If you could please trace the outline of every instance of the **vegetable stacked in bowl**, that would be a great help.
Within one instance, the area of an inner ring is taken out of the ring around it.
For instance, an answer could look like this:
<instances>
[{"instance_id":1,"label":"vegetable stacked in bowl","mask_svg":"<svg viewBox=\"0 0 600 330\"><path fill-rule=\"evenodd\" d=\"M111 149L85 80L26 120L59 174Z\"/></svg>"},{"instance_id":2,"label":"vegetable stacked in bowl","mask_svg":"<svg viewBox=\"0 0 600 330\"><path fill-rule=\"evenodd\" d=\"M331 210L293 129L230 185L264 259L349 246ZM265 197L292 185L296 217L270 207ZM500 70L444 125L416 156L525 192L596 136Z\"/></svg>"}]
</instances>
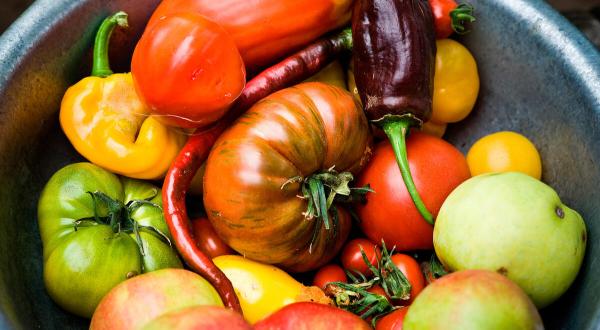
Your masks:
<instances>
[{"instance_id":1,"label":"vegetable stacked in bowl","mask_svg":"<svg viewBox=\"0 0 600 330\"><path fill-rule=\"evenodd\" d=\"M92 75L67 90L60 111L61 126L76 150L91 162L68 165L50 179L39 201L39 224L44 246L44 276L49 295L62 307L75 314L92 318L92 328L123 326L138 313L145 315L127 328L190 327L213 324L242 328L289 328L304 322L309 328L367 327L389 328L405 321L406 330L448 323L450 317L462 327L542 327L537 310L557 299L573 282L583 258L587 236L582 217L561 203L555 192L540 181L541 161L534 145L517 132L503 132L481 139L466 156L442 138L447 125L463 120L473 110L479 91L478 65L468 49L449 37L452 32L466 33L473 20L474 7L449 1L396 0L288 1L261 0L256 2L188 0L163 0L151 18L133 53L130 73L112 73L106 52L113 29L127 26L127 15L121 11L105 19L97 34ZM200 205L199 220L189 221L186 202ZM552 265L549 258L559 256L566 262ZM487 294L454 295L476 289ZM159 187L141 180L165 180ZM438 303L437 297L445 297L454 303ZM245 316L223 311L222 305ZM520 306L506 313L505 306ZM306 281L314 275L314 287ZM468 295L470 304L460 303Z\"/></svg>"}]
</instances>

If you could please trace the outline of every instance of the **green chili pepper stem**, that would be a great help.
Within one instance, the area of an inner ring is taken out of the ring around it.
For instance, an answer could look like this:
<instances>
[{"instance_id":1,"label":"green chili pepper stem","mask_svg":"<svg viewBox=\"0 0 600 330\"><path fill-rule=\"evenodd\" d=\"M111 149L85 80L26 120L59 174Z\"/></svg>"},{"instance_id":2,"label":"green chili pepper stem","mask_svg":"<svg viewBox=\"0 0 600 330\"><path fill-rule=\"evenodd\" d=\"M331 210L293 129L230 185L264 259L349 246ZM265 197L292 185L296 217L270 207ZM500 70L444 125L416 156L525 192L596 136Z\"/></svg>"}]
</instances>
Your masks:
<instances>
[{"instance_id":1,"label":"green chili pepper stem","mask_svg":"<svg viewBox=\"0 0 600 330\"><path fill-rule=\"evenodd\" d=\"M402 177L406 187L415 205L419 212L428 223L432 225L434 223L432 214L428 211L421 198L417 190L412 177L409 166L406 148L406 138L409 128L414 124L414 119L409 117L400 117L384 121L383 124L383 129L391 142Z\"/></svg>"},{"instance_id":2,"label":"green chili pepper stem","mask_svg":"<svg viewBox=\"0 0 600 330\"><path fill-rule=\"evenodd\" d=\"M341 41L343 44L345 49L350 50L352 50L353 46L352 32L351 28L347 28L343 30L338 34L341 36Z\"/></svg>"},{"instance_id":3,"label":"green chili pepper stem","mask_svg":"<svg viewBox=\"0 0 600 330\"><path fill-rule=\"evenodd\" d=\"M125 12L120 11L104 19L96 35L93 54L93 66L91 75L97 77L106 77L114 73L110 68L108 50L112 33L117 25L123 27L128 27L128 16Z\"/></svg>"}]
</instances>

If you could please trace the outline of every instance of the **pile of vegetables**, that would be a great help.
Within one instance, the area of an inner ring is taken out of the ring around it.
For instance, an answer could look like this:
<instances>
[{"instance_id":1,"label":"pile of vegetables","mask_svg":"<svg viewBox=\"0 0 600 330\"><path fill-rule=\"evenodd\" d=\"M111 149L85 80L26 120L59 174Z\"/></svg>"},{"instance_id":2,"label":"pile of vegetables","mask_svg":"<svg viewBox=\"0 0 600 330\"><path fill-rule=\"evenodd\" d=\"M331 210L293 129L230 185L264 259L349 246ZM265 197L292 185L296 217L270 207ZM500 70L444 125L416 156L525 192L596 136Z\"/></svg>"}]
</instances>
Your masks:
<instances>
[{"instance_id":1,"label":"pile of vegetables","mask_svg":"<svg viewBox=\"0 0 600 330\"><path fill-rule=\"evenodd\" d=\"M472 54L450 35L467 33L474 20L474 7L449 0L260 0L256 1L163 0L151 17L132 55L131 73L113 73L109 67L108 46L113 29L127 27L127 13L119 12L106 18L96 34L92 74L67 90L60 108L60 125L74 148L90 162L67 165L53 175L40 196L38 216L44 251L44 279L49 296L66 311L91 319L91 329L194 329L198 328L259 329L355 329L504 328L543 328L538 310L557 300L574 281L584 256L587 237L584 221L578 213L562 204L554 190L541 181L542 162L534 144L517 132L496 132L476 142L466 156L442 137L448 124L462 121L473 109L479 93L478 67ZM190 202L203 209L191 222L186 207Z\"/></svg>"}]
</instances>

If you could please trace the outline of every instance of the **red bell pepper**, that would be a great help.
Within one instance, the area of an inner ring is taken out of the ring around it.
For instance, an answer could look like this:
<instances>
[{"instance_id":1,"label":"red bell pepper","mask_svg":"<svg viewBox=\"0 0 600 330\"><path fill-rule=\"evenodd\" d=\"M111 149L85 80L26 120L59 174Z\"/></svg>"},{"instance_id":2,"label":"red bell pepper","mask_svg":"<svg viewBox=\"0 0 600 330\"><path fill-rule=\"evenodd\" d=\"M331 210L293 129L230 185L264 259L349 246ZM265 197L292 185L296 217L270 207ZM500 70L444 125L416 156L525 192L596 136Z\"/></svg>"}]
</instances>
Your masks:
<instances>
[{"instance_id":1,"label":"red bell pepper","mask_svg":"<svg viewBox=\"0 0 600 330\"><path fill-rule=\"evenodd\" d=\"M148 24L147 29L151 27L165 17L182 12L194 12L205 16L224 27L229 33L235 42L242 56L248 71L257 72L257 69L269 65L306 45L327 32L343 26L350 21L352 0L163 0L155 11Z\"/></svg>"}]
</instances>

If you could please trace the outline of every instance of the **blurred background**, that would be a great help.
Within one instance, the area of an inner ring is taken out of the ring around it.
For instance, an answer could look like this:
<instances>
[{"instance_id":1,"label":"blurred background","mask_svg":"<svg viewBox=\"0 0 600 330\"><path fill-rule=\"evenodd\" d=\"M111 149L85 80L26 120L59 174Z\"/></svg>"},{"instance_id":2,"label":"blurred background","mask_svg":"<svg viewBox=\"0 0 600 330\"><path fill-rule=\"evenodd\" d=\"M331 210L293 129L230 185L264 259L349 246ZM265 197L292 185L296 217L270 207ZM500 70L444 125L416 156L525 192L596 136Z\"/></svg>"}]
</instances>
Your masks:
<instances>
[{"instance_id":1,"label":"blurred background","mask_svg":"<svg viewBox=\"0 0 600 330\"><path fill-rule=\"evenodd\" d=\"M600 0L546 0L585 33L586 35L596 46L600 48ZM32 0L0 0L0 34L34 1Z\"/></svg>"}]
</instances>

